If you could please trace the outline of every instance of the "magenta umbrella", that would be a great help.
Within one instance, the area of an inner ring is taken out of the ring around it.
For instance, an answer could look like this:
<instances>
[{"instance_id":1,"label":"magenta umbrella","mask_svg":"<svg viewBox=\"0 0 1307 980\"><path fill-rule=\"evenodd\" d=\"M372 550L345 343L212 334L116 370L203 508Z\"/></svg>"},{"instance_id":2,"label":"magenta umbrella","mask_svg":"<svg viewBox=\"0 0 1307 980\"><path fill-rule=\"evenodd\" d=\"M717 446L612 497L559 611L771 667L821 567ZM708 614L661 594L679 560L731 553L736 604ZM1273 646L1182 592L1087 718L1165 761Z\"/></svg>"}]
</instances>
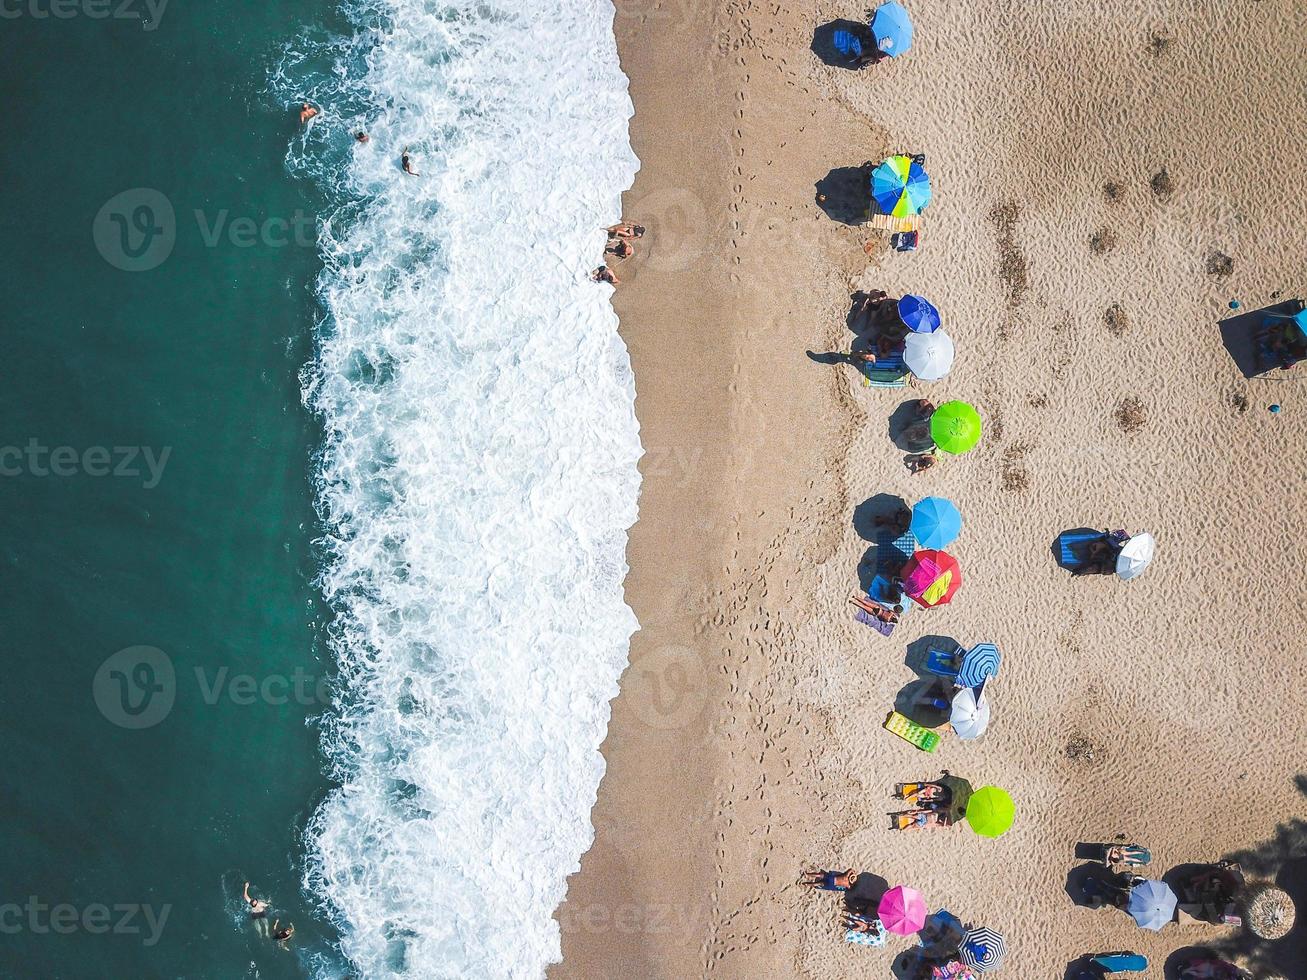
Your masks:
<instances>
[{"instance_id":1,"label":"magenta umbrella","mask_svg":"<svg viewBox=\"0 0 1307 980\"><path fill-rule=\"evenodd\" d=\"M924 926L927 915L927 907L923 897L917 890L904 886L898 886L889 890L882 898L878 907L878 917L885 928L890 932L901 935L910 935L918 932Z\"/></svg>"}]
</instances>

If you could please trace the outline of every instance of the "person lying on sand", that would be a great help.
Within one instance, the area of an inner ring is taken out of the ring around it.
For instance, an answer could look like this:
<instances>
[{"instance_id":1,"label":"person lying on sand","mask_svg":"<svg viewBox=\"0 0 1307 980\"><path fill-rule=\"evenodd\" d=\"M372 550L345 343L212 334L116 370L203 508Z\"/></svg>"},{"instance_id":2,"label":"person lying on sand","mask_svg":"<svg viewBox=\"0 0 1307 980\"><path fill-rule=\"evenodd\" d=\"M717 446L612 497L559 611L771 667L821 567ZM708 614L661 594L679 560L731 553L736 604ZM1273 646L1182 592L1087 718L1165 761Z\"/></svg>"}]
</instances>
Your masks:
<instances>
[{"instance_id":1,"label":"person lying on sand","mask_svg":"<svg viewBox=\"0 0 1307 980\"><path fill-rule=\"evenodd\" d=\"M607 265L601 265L589 275L593 282L605 282L615 286L620 284L620 280Z\"/></svg>"},{"instance_id":2,"label":"person lying on sand","mask_svg":"<svg viewBox=\"0 0 1307 980\"><path fill-rule=\"evenodd\" d=\"M850 595L849 602L868 614L882 622L889 623L897 623L903 606L896 604L891 610L867 598L854 593Z\"/></svg>"},{"instance_id":3,"label":"person lying on sand","mask_svg":"<svg viewBox=\"0 0 1307 980\"><path fill-rule=\"evenodd\" d=\"M319 114L319 110L306 102L301 105L299 120L301 125L305 125L312 118Z\"/></svg>"},{"instance_id":4,"label":"person lying on sand","mask_svg":"<svg viewBox=\"0 0 1307 980\"><path fill-rule=\"evenodd\" d=\"M871 918L854 912L846 912L841 923L844 928L860 933L879 934L883 928L878 919Z\"/></svg>"},{"instance_id":5,"label":"person lying on sand","mask_svg":"<svg viewBox=\"0 0 1307 980\"><path fill-rule=\"evenodd\" d=\"M620 260L624 260L635 255L635 248L627 238L617 238L611 239L605 250L605 255L614 255Z\"/></svg>"},{"instance_id":6,"label":"person lying on sand","mask_svg":"<svg viewBox=\"0 0 1307 980\"><path fill-rule=\"evenodd\" d=\"M413 169L408 145L403 150L401 156L401 163L403 171L408 175L417 176L421 176L421 174Z\"/></svg>"},{"instance_id":7,"label":"person lying on sand","mask_svg":"<svg viewBox=\"0 0 1307 980\"><path fill-rule=\"evenodd\" d=\"M607 232L610 239L632 239L642 237L645 233L645 227L636 224L623 222L607 228Z\"/></svg>"},{"instance_id":8,"label":"person lying on sand","mask_svg":"<svg viewBox=\"0 0 1307 980\"><path fill-rule=\"evenodd\" d=\"M928 469L937 462L934 449L931 450L908 457L905 463L910 473L914 475Z\"/></svg>"},{"instance_id":9,"label":"person lying on sand","mask_svg":"<svg viewBox=\"0 0 1307 980\"><path fill-rule=\"evenodd\" d=\"M819 890L836 891L846 891L851 888L858 878L858 873L852 869L848 869L842 872L823 870L803 871L799 884Z\"/></svg>"}]
</instances>

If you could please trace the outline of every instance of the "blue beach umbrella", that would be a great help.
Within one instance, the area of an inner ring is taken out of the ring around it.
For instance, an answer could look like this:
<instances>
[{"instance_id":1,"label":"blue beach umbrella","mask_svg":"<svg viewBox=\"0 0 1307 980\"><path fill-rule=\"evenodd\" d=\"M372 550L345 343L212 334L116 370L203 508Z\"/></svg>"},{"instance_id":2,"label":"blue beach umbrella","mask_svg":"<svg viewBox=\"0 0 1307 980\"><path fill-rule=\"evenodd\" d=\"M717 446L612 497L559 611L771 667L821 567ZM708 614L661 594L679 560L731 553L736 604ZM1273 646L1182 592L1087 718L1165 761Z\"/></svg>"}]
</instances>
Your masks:
<instances>
[{"instance_id":1,"label":"blue beach umbrella","mask_svg":"<svg viewBox=\"0 0 1307 980\"><path fill-rule=\"evenodd\" d=\"M898 300L897 308L900 319L912 331L920 333L931 333L941 326L941 317L936 307L923 297L912 294L908 294Z\"/></svg>"},{"instance_id":2,"label":"blue beach umbrella","mask_svg":"<svg viewBox=\"0 0 1307 980\"><path fill-rule=\"evenodd\" d=\"M900 154L888 158L875 168L871 177L871 196L882 213L896 217L904 217L917 214L930 202L932 195L930 180L921 164L909 156Z\"/></svg>"},{"instance_id":3,"label":"blue beach umbrella","mask_svg":"<svg viewBox=\"0 0 1307 980\"><path fill-rule=\"evenodd\" d=\"M917 541L920 547L926 549L942 549L955 540L961 531L962 519L959 511L951 501L940 497L928 497L919 502L913 509L910 527L910 532Z\"/></svg>"},{"instance_id":4,"label":"blue beach umbrella","mask_svg":"<svg viewBox=\"0 0 1307 980\"><path fill-rule=\"evenodd\" d=\"M875 11L870 26L878 47L883 52L894 58L910 49L913 37L913 26L907 11L897 0L890 0Z\"/></svg>"},{"instance_id":5,"label":"blue beach umbrella","mask_svg":"<svg viewBox=\"0 0 1307 980\"><path fill-rule=\"evenodd\" d=\"M975 646L966 652L955 682L958 686L978 687L985 683L987 678L997 676L1001 660L1001 655L997 647L991 643L983 643Z\"/></svg>"},{"instance_id":6,"label":"blue beach umbrella","mask_svg":"<svg viewBox=\"0 0 1307 980\"><path fill-rule=\"evenodd\" d=\"M1127 910L1140 927L1156 931L1160 930L1173 919L1178 900L1170 886L1161 881L1147 880L1131 889Z\"/></svg>"}]
</instances>

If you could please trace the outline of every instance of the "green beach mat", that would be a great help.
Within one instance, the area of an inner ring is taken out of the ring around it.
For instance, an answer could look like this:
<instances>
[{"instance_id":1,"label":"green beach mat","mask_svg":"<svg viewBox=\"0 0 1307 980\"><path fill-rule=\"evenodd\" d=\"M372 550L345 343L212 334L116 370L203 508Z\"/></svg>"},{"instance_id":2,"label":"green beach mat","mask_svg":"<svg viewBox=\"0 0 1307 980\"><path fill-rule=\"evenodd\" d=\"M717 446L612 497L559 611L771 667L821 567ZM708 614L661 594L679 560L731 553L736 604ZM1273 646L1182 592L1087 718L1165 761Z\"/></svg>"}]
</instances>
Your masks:
<instances>
[{"instance_id":1,"label":"green beach mat","mask_svg":"<svg viewBox=\"0 0 1307 980\"><path fill-rule=\"evenodd\" d=\"M939 734L913 722L907 717L896 711L892 711L884 724L884 728L925 752L934 752L942 739Z\"/></svg>"}]
</instances>

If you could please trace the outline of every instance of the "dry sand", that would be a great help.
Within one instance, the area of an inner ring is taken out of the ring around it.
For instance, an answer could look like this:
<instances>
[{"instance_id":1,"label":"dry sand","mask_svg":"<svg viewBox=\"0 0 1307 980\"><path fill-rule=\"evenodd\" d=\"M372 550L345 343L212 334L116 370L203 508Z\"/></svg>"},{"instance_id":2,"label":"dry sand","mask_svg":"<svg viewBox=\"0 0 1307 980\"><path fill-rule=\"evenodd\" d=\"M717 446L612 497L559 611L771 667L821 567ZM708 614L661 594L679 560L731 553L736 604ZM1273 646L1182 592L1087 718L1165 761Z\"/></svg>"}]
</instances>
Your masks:
<instances>
[{"instance_id":1,"label":"dry sand","mask_svg":"<svg viewBox=\"0 0 1307 980\"><path fill-rule=\"evenodd\" d=\"M848 946L838 938L836 901L794 885L801 867L856 867L921 888L932 905L1004 932L1011 952L1002 976L1054 980L1082 953L1130 947L1151 956L1157 978L1169 953L1194 943L1233 942L1230 931L1191 922L1146 934L1121 913L1075 908L1065 888L1075 842L1125 834L1154 848L1153 873L1246 850L1244 864L1283 881L1307 913L1304 753L1304 440L1307 366L1278 379L1244 380L1223 347L1217 325L1234 297L1248 309L1307 293L1303 149L1307 128L1307 6L1299 0L1196 2L910 0L918 37L909 55L857 73L824 64L810 48L816 29L859 6L770 0L618 0L618 38L637 109L632 138L644 166L627 198L627 217L651 226L638 256L622 265L616 303L634 364L645 457L640 519L631 536L629 598L641 622L604 749L609 766L594 812L596 840L559 911L565 957L554 978L890 976L895 952ZM879 495L951 497L967 522L955 546L967 581L950 607L911 614L890 640L854 623L845 603L867 549L854 510ZM901 392L862 388L850 368L813 363L804 352L848 349L849 294L876 287L931 297L960 351L947 380ZM904 661L932 636L998 643L1006 659L990 693L996 720L978 743L949 738L929 757L879 729L886 712L917 677ZM834 221L813 200L817 180L891 151L925 152L936 192L919 253L863 255L869 231ZM913 835L886 830L891 784L941 769L1011 790L1019 823L994 842L958 828ZM913 478L887 433L890 415L912 396L973 400L988 426L980 448ZM1139 582L1069 578L1049 553L1057 532L1084 525L1152 530L1160 557ZM1244 951L1290 978L1307 977L1306 924L1280 945Z\"/></svg>"}]
</instances>

